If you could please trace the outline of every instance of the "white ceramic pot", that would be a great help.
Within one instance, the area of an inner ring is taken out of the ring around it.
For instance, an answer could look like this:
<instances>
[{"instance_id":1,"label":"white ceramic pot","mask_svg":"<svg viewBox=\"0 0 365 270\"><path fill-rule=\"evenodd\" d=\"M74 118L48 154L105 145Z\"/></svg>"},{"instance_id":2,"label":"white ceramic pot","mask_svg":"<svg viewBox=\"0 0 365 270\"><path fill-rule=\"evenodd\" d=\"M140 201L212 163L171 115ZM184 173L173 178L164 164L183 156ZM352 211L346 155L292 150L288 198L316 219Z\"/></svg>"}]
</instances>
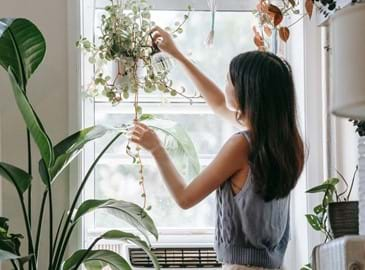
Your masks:
<instances>
[{"instance_id":1,"label":"white ceramic pot","mask_svg":"<svg viewBox=\"0 0 365 270\"><path fill-rule=\"evenodd\" d=\"M332 54L331 65L332 91L333 95L332 110L335 115L356 119L365 119L365 3L359 3L346 7L336 12L331 18L330 24L331 34L331 42Z\"/></svg>"}]
</instances>

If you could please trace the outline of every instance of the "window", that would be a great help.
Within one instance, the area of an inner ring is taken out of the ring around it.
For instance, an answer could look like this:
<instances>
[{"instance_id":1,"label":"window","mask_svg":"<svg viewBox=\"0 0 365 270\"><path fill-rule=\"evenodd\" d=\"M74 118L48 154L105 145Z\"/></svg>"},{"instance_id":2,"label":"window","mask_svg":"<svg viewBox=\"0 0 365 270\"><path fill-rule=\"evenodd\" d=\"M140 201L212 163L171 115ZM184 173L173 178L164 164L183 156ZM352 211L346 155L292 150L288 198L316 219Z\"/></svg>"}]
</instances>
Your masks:
<instances>
[{"instance_id":1,"label":"window","mask_svg":"<svg viewBox=\"0 0 365 270\"><path fill-rule=\"evenodd\" d=\"M210 13L207 9L206 1L154 0L153 4L156 9L152 15L156 22L164 26L173 25L175 20L182 17L188 4L191 3L194 10L182 33L176 40L177 45L211 78L223 89L230 59L238 53L254 49L252 38L252 27L255 17L248 11L256 1L240 1L226 0L218 1L219 10L216 15L216 30L213 48L207 48L204 44L210 29ZM145 167L145 175L148 200L152 207L150 214L158 226L160 237L159 243L164 242L212 242L215 210L214 193L195 207L187 211L179 209L164 186L154 162L148 154L144 153L142 157ZM187 99L169 97L167 103L165 97L158 95L142 95L140 99L144 112L152 114L178 122L185 128L193 139L198 152L202 168L209 163L226 140L236 131L231 125L224 122L214 115L202 99L194 99L192 106ZM96 168L95 172L84 193L84 199L101 198L112 198L132 201L141 205L140 189L137 178L137 169L125 153L126 140L120 139L107 153ZM113 107L102 98L98 98L93 101L83 100L83 123L85 127L96 124L119 125L132 119L133 111L132 100ZM308 255L297 255L305 251L304 244L298 236L303 231L296 228L305 226L304 214L306 206L304 193L305 181L294 192L292 203L292 240L288 250L287 263L288 269L297 268L304 263L300 258ZM82 35L96 41L99 31L97 27L107 0L95 1L83 0L81 11ZM98 232L117 227L127 231L129 226L101 213L87 215L83 228L83 240L86 245ZM170 75L177 87L184 86L189 94L194 94L196 90L178 63L175 63ZM88 168L107 141L108 137L86 147L83 156L83 167ZM86 86L93 75L93 67L83 58L81 72L81 83ZM302 76L298 76L296 83L299 91L298 100L302 123L304 123L304 93ZM291 48L292 62L304 55L295 54L296 49ZM302 62L297 62L294 71L301 72ZM301 209L300 213L293 208Z\"/></svg>"},{"instance_id":2,"label":"window","mask_svg":"<svg viewBox=\"0 0 365 270\"><path fill-rule=\"evenodd\" d=\"M184 32L175 40L179 47L209 76L223 89L230 59L239 53L254 49L250 33L254 18L250 12L240 12L230 11L218 12L216 16L216 36L213 48L206 48L204 43L210 29L211 15L209 11L193 11L184 28ZM208 165L222 145L236 131L231 125L224 122L214 115L202 99L196 98L191 105L188 99L181 97L165 97L158 93L154 95L142 95L139 99L144 112L175 121L182 125L193 139L199 156L202 167ZM214 194L189 211L180 210L166 189L153 160L148 154L144 152L142 156L145 167L146 188L149 204L153 205L150 213L162 233L166 231L173 232L198 230L213 233L215 208ZM94 176L88 188L84 198L111 198L127 200L141 205L140 189L137 179L138 168L132 164L131 160L125 153L126 139L120 139L105 155L96 168ZM133 113L132 98L117 106L113 107L102 98L96 98L92 104L86 101L85 112L85 125L101 124L116 126L133 120ZM87 232L118 227L128 227L112 217L98 213L89 219L85 228ZM185 11L173 10L154 10L151 17L158 25L172 26L177 18L183 18ZM85 32L96 41L99 34L100 17L104 12L102 5L93 7L93 16L84 13L84 21L88 15L92 21L86 25ZM194 94L195 88L178 64L174 63L170 76L177 87L185 86L187 94ZM99 153L109 138L105 137L90 147L86 155L90 160ZM87 84L92 75L93 67L85 62L84 70L83 83Z\"/></svg>"}]
</instances>

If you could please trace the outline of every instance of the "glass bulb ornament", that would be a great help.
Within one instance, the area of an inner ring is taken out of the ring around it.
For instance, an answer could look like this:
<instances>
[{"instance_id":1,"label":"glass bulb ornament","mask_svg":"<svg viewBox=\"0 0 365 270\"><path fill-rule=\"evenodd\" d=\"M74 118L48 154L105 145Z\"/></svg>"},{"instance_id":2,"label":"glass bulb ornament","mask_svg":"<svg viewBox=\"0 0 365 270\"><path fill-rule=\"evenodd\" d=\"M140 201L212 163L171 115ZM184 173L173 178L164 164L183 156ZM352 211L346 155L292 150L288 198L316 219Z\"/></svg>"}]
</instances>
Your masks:
<instances>
[{"instance_id":1,"label":"glass bulb ornament","mask_svg":"<svg viewBox=\"0 0 365 270\"><path fill-rule=\"evenodd\" d=\"M152 55L152 66L155 72L158 73L170 72L173 67L173 63L172 59L165 53L160 51Z\"/></svg>"}]
</instances>

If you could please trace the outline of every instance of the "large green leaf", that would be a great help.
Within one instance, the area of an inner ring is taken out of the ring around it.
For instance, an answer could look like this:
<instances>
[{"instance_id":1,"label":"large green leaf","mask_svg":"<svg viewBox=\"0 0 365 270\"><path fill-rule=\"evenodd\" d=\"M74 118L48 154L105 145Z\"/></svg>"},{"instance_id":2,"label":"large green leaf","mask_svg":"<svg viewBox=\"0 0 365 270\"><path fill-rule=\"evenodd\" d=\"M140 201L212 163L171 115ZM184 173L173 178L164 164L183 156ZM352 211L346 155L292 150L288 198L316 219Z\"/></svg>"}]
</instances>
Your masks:
<instances>
[{"instance_id":1,"label":"large green leaf","mask_svg":"<svg viewBox=\"0 0 365 270\"><path fill-rule=\"evenodd\" d=\"M8 223L8 219L4 217L0 217L0 261L12 259L19 259L20 257L20 239L24 237L23 236L19 234L9 234L8 232L9 228Z\"/></svg>"},{"instance_id":2,"label":"large green leaf","mask_svg":"<svg viewBox=\"0 0 365 270\"><path fill-rule=\"evenodd\" d=\"M308 215L305 215L309 224L310 224L313 229L317 231L321 231L322 227L320 219L315 215L310 214L306 214Z\"/></svg>"},{"instance_id":3,"label":"large green leaf","mask_svg":"<svg viewBox=\"0 0 365 270\"><path fill-rule=\"evenodd\" d=\"M43 60L46 50L46 43L42 34L39 30L33 23L26 19L18 18L17 19L11 18L7 18L3 19L0 19L0 64L7 71L11 66L14 72L14 76L19 85L24 89L28 80Z\"/></svg>"},{"instance_id":4,"label":"large green leaf","mask_svg":"<svg viewBox=\"0 0 365 270\"><path fill-rule=\"evenodd\" d=\"M166 149L172 157L180 171L182 171L185 176L191 179L200 173L200 167L199 158L193 142L183 127L175 122L169 120L161 119L151 119L151 117L145 117L141 118L145 124L152 128L165 134L165 136L163 139L163 143Z\"/></svg>"},{"instance_id":5,"label":"large green leaf","mask_svg":"<svg viewBox=\"0 0 365 270\"><path fill-rule=\"evenodd\" d=\"M0 162L0 176L1 176L12 183L21 193L23 193L28 189L31 184L32 176L31 176L27 173L21 169L9 164L2 162Z\"/></svg>"},{"instance_id":6,"label":"large green leaf","mask_svg":"<svg viewBox=\"0 0 365 270\"><path fill-rule=\"evenodd\" d=\"M133 226L141 232L146 238L148 241L148 232L152 234L158 240L158 232L156 227L153 221L149 215L139 206L133 203L119 200L110 200L88 200L83 202L78 209L75 215L73 222L77 222L82 216L88 213L98 209L104 209L116 217L119 218Z\"/></svg>"},{"instance_id":7,"label":"large green leaf","mask_svg":"<svg viewBox=\"0 0 365 270\"><path fill-rule=\"evenodd\" d=\"M112 251L106 250L96 250L88 251L84 249L83 250L79 250L74 253L71 257L67 259L63 265L62 270L75 270L81 258L85 258L82 260L84 265L87 270L101 270L108 265L112 270L132 270L132 269L126 260L118 254Z\"/></svg>"},{"instance_id":8,"label":"large green leaf","mask_svg":"<svg viewBox=\"0 0 365 270\"><path fill-rule=\"evenodd\" d=\"M49 171L50 175L49 176L43 161L40 161L39 166L40 173L42 177L43 182L47 185L48 181L52 182L56 179L58 175L62 173L65 168L71 163L74 158L76 158L86 144L91 141L101 137L106 134L108 130L106 127L98 125L81 130L68 137L59 143L54 147L55 160L54 164Z\"/></svg>"},{"instance_id":9,"label":"large green leaf","mask_svg":"<svg viewBox=\"0 0 365 270\"><path fill-rule=\"evenodd\" d=\"M3 261L14 259L16 259L20 258L20 256L11 252L4 250L1 249L1 246L0 249L0 262Z\"/></svg>"},{"instance_id":10,"label":"large green leaf","mask_svg":"<svg viewBox=\"0 0 365 270\"><path fill-rule=\"evenodd\" d=\"M113 240L128 241L133 243L144 250L150 258L154 265L155 269L160 269L160 267L157 259L155 255L145 241L142 240L137 236L133 234L125 232L118 230L112 230L105 233L98 238L108 240Z\"/></svg>"},{"instance_id":11,"label":"large green leaf","mask_svg":"<svg viewBox=\"0 0 365 270\"><path fill-rule=\"evenodd\" d=\"M336 185L339 183L339 179L337 178L331 178L327 180L320 185L314 187L306 191L306 193L315 193L324 192L333 191L336 189Z\"/></svg>"},{"instance_id":12,"label":"large green leaf","mask_svg":"<svg viewBox=\"0 0 365 270\"><path fill-rule=\"evenodd\" d=\"M23 90L20 87L15 79L13 71L10 66L8 70L16 102L26 124L34 140L37 145L41 155L47 166L48 167L52 167L54 160L54 154L52 144L43 126L31 105Z\"/></svg>"}]
</instances>

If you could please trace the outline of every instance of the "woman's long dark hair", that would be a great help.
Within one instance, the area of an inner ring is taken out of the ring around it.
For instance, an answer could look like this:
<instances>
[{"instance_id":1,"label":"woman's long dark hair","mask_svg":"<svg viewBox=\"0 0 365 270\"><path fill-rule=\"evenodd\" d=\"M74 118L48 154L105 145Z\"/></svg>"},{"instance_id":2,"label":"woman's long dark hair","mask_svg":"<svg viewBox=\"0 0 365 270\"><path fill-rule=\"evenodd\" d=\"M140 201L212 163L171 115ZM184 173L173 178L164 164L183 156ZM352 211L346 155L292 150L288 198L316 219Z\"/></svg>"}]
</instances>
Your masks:
<instances>
[{"instance_id":1,"label":"woman's long dark hair","mask_svg":"<svg viewBox=\"0 0 365 270\"><path fill-rule=\"evenodd\" d=\"M265 201L269 201L286 197L295 186L303 168L304 162L304 146L298 129L295 90L291 69L288 63L275 55L270 53L255 51L238 55L230 62L230 77L235 90L241 113L248 122L250 130L252 145L249 159L251 170L253 174L255 191L263 197Z\"/></svg>"}]
</instances>

